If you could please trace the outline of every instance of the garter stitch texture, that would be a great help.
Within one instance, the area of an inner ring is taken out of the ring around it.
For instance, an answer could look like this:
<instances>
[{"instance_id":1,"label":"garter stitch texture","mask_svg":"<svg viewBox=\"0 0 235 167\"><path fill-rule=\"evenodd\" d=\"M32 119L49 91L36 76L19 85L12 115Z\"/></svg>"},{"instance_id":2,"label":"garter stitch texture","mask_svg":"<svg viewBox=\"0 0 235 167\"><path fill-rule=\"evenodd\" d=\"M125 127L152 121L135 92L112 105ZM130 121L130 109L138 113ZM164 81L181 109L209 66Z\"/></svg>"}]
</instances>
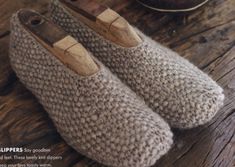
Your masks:
<instances>
[{"instance_id":1,"label":"garter stitch texture","mask_svg":"<svg viewBox=\"0 0 235 167\"><path fill-rule=\"evenodd\" d=\"M84 45L88 49L103 63L126 84L140 96L141 96L152 110L160 114L171 126L179 128L192 128L206 123L212 119L223 104L224 97L222 88L215 83L211 78L185 59L181 57L176 53L152 40L137 30L143 41L140 45L130 48L125 48L117 45L105 39L94 31L75 18L63 8L62 4L56 0L52 0L50 7L52 20Z\"/></svg>"},{"instance_id":2,"label":"garter stitch texture","mask_svg":"<svg viewBox=\"0 0 235 167\"><path fill-rule=\"evenodd\" d=\"M154 164L156 160L166 153L170 149L172 142L172 134L168 125L160 116L147 107L133 91L120 82L120 80L114 76L97 60L95 61L99 64L100 70L95 74L87 77L80 76L66 67L31 36L20 23L18 17L18 12L12 16L11 23L10 58L11 64L14 70L21 81L39 100L52 119L58 131L68 144L82 154L88 157L106 165L118 167L146 167Z\"/></svg>"}]
</instances>

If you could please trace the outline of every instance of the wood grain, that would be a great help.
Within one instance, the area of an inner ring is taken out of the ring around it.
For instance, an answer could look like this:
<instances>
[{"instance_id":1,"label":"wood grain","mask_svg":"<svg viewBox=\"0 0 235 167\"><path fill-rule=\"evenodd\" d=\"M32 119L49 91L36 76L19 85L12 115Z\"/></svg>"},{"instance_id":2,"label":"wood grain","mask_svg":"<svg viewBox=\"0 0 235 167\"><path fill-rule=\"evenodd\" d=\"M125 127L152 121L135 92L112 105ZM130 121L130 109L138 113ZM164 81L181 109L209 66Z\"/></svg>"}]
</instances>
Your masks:
<instances>
[{"instance_id":1,"label":"wood grain","mask_svg":"<svg viewBox=\"0 0 235 167\"><path fill-rule=\"evenodd\" d=\"M105 11L107 8L106 6L96 3L96 1L92 0L85 0L87 1L81 0L72 1L70 0L61 0L59 1L67 5L68 7L81 14L85 17L93 21L96 21L96 17Z\"/></svg>"},{"instance_id":2,"label":"wood grain","mask_svg":"<svg viewBox=\"0 0 235 167\"><path fill-rule=\"evenodd\" d=\"M214 78L224 89L226 97L224 106L213 120L208 124L194 129L182 131L174 128L175 140L174 145L170 152L162 158L156 163L155 167L235 167L235 54L235 14L235 0L212 0L204 7L191 13L174 15L159 13L145 9L133 0L122 0L118 1L110 0L97 0L109 6L120 14L127 20L149 35L156 40L178 52ZM63 161L54 162L54 166L94 167L100 167L101 165L78 154L65 143L56 131L46 112L31 93L25 89L15 76L9 64L8 55L9 33L9 26L3 26L8 24L10 15L19 7L31 7L36 8L46 13L45 8L45 4L49 2L45 0L35 2L28 0L16 1L11 0L7 1L0 1L2 13L0 15L1 22L0 27L0 34L5 34L0 37L0 128L0 146L26 146L32 148L36 146L41 147L51 148L54 155L63 155L64 159Z\"/></svg>"},{"instance_id":3,"label":"wood grain","mask_svg":"<svg viewBox=\"0 0 235 167\"><path fill-rule=\"evenodd\" d=\"M53 46L54 54L67 66L71 69L73 70L80 75L85 76L89 76L99 71L99 67L98 66L92 58L89 52L79 43L72 37L68 35L69 36L67 36L61 40L53 44Z\"/></svg>"}]
</instances>

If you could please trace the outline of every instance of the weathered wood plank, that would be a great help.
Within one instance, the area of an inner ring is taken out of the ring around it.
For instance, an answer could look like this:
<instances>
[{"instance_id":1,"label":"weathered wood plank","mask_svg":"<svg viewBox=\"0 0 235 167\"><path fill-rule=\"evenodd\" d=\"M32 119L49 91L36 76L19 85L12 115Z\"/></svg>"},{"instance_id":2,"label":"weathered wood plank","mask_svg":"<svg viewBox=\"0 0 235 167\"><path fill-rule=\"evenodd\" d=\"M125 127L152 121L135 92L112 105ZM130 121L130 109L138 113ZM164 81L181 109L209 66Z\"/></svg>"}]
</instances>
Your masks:
<instances>
[{"instance_id":1,"label":"weathered wood plank","mask_svg":"<svg viewBox=\"0 0 235 167\"><path fill-rule=\"evenodd\" d=\"M186 58L202 69L206 67L210 64L217 59L222 56L235 45L235 20L224 25L219 26L199 34L193 36L185 40L178 42L174 43L174 49Z\"/></svg>"},{"instance_id":2,"label":"weathered wood plank","mask_svg":"<svg viewBox=\"0 0 235 167\"><path fill-rule=\"evenodd\" d=\"M173 14L163 14L158 12L152 11L148 9L143 7L133 0L121 0L120 4L119 2L107 0L103 0L106 5L106 3L117 11L129 21L135 25L146 33L162 43L169 44L173 43L203 32L216 27L230 22L235 19L234 11L235 1L231 0L215 0L211 1L206 5L199 10L194 11L189 13Z\"/></svg>"}]
</instances>

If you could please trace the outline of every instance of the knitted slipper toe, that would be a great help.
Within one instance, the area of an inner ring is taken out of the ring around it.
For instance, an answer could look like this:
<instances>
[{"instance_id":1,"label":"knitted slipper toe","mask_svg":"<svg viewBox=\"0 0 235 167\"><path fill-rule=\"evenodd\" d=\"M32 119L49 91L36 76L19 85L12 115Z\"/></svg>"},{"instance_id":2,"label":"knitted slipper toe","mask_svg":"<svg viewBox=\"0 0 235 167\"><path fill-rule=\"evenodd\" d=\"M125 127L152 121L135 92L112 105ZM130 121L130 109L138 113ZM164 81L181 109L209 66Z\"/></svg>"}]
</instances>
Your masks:
<instances>
[{"instance_id":1,"label":"knitted slipper toe","mask_svg":"<svg viewBox=\"0 0 235 167\"><path fill-rule=\"evenodd\" d=\"M172 142L172 134L168 125L159 115L154 113L138 98L134 92L129 89L97 60L96 61L100 68L98 72L89 76L81 76L68 68L62 63L46 49L28 32L24 28L20 23L18 17L18 12L12 16L11 23L10 56L11 64L18 77L21 81L37 98L44 107L53 121L58 131L68 144L82 154L97 161L106 165L118 167L120 166L127 167L146 167L154 164L156 160L166 153L170 149Z\"/></svg>"}]
</instances>

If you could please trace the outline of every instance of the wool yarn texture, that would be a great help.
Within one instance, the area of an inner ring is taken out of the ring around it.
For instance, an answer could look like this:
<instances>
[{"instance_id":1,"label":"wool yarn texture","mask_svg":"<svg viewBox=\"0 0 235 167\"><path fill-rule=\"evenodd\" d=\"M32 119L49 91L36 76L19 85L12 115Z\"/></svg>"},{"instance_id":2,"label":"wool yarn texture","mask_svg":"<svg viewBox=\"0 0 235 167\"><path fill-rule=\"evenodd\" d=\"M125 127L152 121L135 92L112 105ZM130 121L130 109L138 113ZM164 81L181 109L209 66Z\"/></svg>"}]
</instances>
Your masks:
<instances>
[{"instance_id":1,"label":"wool yarn texture","mask_svg":"<svg viewBox=\"0 0 235 167\"><path fill-rule=\"evenodd\" d=\"M67 143L80 153L105 165L117 167L147 167L152 165L163 155L169 150L172 144L172 134L168 125L159 115L155 113L149 108L145 104L131 89L126 86L115 76L97 60L94 58L100 68L98 72L89 76L81 76L69 69L38 42L21 24L18 17L18 12L12 16L11 21L10 56L10 60L12 67L20 80L37 98L44 107L53 121L58 131Z\"/></svg>"},{"instance_id":2,"label":"wool yarn texture","mask_svg":"<svg viewBox=\"0 0 235 167\"><path fill-rule=\"evenodd\" d=\"M215 115L223 104L224 96L222 88L206 74L201 71L187 60L179 56L178 54L154 41L136 29L137 32L142 39L142 43L135 47L127 48L118 45L104 38L73 16L65 9L61 3L56 0L52 0L50 7L51 17L53 21L74 37L93 53L96 58L97 58L135 92L140 96L153 111L161 115L172 127L179 128L192 128L209 122Z\"/></svg>"}]
</instances>

